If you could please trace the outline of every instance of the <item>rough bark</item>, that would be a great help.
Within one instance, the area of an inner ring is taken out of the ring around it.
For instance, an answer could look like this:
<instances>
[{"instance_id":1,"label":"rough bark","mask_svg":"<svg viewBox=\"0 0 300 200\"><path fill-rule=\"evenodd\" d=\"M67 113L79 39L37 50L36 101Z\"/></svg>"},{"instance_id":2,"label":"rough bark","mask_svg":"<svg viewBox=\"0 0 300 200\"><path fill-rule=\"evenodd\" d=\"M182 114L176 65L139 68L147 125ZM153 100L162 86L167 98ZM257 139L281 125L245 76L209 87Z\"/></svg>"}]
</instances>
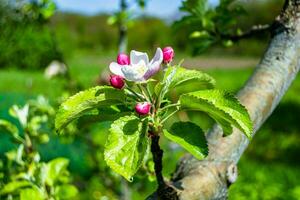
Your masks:
<instances>
[{"instance_id":1,"label":"rough bark","mask_svg":"<svg viewBox=\"0 0 300 200\"><path fill-rule=\"evenodd\" d=\"M277 17L272 27L272 38L268 48L253 74L238 94L241 103L247 107L254 125L254 135L278 104L299 71L300 63L300 0L287 0L281 15ZM237 179L237 169L236 165L250 141L238 130L234 129L233 134L227 137L222 137L222 130L217 126L215 126L208 132L207 136L210 151L208 156L205 160L199 161L190 156L186 156L182 158L175 171L172 178L172 183L178 190L179 199L184 200L227 199L228 187ZM154 194L151 199L156 199Z\"/></svg>"}]
</instances>

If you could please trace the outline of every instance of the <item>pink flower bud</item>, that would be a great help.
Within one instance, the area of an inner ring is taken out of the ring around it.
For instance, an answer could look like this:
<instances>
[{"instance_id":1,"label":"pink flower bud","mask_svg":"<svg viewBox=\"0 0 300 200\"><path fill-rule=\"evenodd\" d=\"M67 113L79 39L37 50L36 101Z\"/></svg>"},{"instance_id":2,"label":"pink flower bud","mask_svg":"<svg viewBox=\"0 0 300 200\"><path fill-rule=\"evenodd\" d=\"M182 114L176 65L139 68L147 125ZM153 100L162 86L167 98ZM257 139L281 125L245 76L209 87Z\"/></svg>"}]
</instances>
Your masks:
<instances>
[{"instance_id":1,"label":"pink flower bud","mask_svg":"<svg viewBox=\"0 0 300 200\"><path fill-rule=\"evenodd\" d=\"M125 83L123 77L116 75L112 75L110 79L110 82L113 87L118 89L122 89Z\"/></svg>"},{"instance_id":2,"label":"pink flower bud","mask_svg":"<svg viewBox=\"0 0 300 200\"><path fill-rule=\"evenodd\" d=\"M151 106L151 104L147 102L142 102L144 103L137 103L135 107L136 112L140 115L146 115L150 112Z\"/></svg>"},{"instance_id":3,"label":"pink flower bud","mask_svg":"<svg viewBox=\"0 0 300 200\"><path fill-rule=\"evenodd\" d=\"M119 53L117 57L117 63L120 65L129 65L130 64L130 60L128 55L123 53Z\"/></svg>"},{"instance_id":4,"label":"pink flower bud","mask_svg":"<svg viewBox=\"0 0 300 200\"><path fill-rule=\"evenodd\" d=\"M169 63L172 62L174 55L174 51L172 47L166 47L164 48L163 49L163 60L165 63Z\"/></svg>"}]
</instances>

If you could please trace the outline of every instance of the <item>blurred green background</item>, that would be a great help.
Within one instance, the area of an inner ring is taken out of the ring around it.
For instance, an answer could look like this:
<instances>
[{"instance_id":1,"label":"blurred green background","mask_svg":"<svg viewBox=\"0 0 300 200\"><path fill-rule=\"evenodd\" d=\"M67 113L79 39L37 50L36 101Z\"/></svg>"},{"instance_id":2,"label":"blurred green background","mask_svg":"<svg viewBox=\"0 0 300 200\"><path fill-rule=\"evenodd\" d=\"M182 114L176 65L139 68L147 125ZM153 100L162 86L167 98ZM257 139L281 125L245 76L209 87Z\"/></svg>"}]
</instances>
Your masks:
<instances>
[{"instance_id":1,"label":"blurred green background","mask_svg":"<svg viewBox=\"0 0 300 200\"><path fill-rule=\"evenodd\" d=\"M110 24L112 13L91 14L63 11L58 7L54 15L48 18L46 11L37 12L33 9L23 13L13 5L4 0L0 0L0 118L8 119L8 109L12 104L24 105L25 101L41 94L50 99L52 105L57 106L62 96L72 94L79 89L84 89L98 84L103 81L101 77L111 61L115 60L118 50L118 27ZM283 199L290 200L300 199L300 144L300 125L298 121L300 110L300 77L298 76L279 105L254 138L239 163L239 177L237 182L230 188L229 199L240 200L244 199L263 200ZM183 28L174 30L172 24L176 18L160 18L145 14L141 8L135 8L140 13L128 26L128 49L134 49L142 51L153 52L158 45L162 47L169 45L174 47L176 54L175 64L184 58L183 66L202 70L213 76L217 82L217 88L225 89L232 92L238 91L251 74L267 46L269 39L268 34L261 34L250 39L240 41L229 47L219 44L213 45L198 57L191 57L192 47L189 37L189 33ZM155 183L142 172L135 178L134 183L126 183L117 175L111 172L106 166L102 159L102 152L107 128L110 123L101 123L94 126L86 132L80 132L75 136L67 136L60 139L52 132L50 143L40 147L42 159L47 160L60 156L70 159L70 169L75 184L80 192L76 199L119 199L125 193L130 195L132 199L143 199L155 189ZM247 14L237 19L238 25L246 30L254 24L261 24L270 23L279 12L282 6L282 1L270 0L269 1L241 2L245 7ZM167 178L175 168L176 160L184 154L183 150L173 144L164 143L165 156L164 161L164 173ZM59 77L49 80L44 77L44 70L53 59L63 61L69 69L68 78ZM4 157L4 152L15 147L5 135L0 133L0 158ZM82 137L87 137L93 141L92 145L85 141ZM109 4L109 2L99 0L99 4ZM179 9L173 16L180 15ZM81 1L88 5L89 1Z\"/></svg>"}]
</instances>

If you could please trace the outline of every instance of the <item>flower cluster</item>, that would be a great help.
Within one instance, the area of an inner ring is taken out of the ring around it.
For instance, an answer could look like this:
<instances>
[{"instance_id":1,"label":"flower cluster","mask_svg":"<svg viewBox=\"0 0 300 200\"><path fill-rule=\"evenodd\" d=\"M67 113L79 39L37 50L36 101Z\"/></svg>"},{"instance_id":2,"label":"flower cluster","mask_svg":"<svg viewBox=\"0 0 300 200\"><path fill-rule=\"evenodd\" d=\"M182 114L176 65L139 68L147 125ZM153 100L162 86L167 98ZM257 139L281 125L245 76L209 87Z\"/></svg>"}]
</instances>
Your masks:
<instances>
[{"instance_id":1,"label":"flower cluster","mask_svg":"<svg viewBox=\"0 0 300 200\"><path fill-rule=\"evenodd\" d=\"M115 62L108 65L112 73L110 80L111 86L97 86L78 93L67 99L59 108L55 121L56 130L60 131L73 121L89 113L95 109L99 111L91 116L95 122L106 121L112 121L108 132L106 144L104 148L104 158L109 167L123 176L129 181L133 181L133 176L141 166L149 166L148 150L151 150L154 166L145 172L152 177L155 173L159 186L168 186L162 175L162 149L160 149L159 140L161 136L179 144L196 158L200 160L206 157L209 152L205 133L198 124L189 121L173 120L168 120L177 115L179 111L189 111L205 113L210 118L216 121L223 130L223 136L231 135L233 126L244 132L250 139L253 128L251 118L245 107L232 94L215 88L215 80L207 74L193 69L185 69L182 65L182 61L175 65L171 63L174 57L174 50L170 47L164 48L157 48L154 57L150 60L147 54L132 50L129 55L120 52Z\"/></svg>"},{"instance_id":2,"label":"flower cluster","mask_svg":"<svg viewBox=\"0 0 300 200\"><path fill-rule=\"evenodd\" d=\"M111 75L110 82L113 87L118 89L122 89L126 86L125 81L131 81L139 84L145 82L159 71L162 63L168 64L171 63L174 57L174 51L172 47L166 47L162 49L158 47L154 56L150 62L147 53L145 53L133 50L130 52L130 56L124 53L119 53L117 57L117 62L110 63L109 68L114 75ZM141 102L136 105L135 109L138 114L142 115L146 115L150 112L151 106L151 102Z\"/></svg>"}]
</instances>

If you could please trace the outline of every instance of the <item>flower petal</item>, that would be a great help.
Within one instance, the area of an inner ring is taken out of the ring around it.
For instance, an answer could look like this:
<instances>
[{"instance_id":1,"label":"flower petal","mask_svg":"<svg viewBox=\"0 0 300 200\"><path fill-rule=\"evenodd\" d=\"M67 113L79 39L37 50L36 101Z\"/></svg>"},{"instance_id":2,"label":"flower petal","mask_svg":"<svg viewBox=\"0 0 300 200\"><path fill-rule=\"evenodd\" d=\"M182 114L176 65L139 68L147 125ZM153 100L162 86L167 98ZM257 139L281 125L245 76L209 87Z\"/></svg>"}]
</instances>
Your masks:
<instances>
[{"instance_id":1,"label":"flower petal","mask_svg":"<svg viewBox=\"0 0 300 200\"><path fill-rule=\"evenodd\" d=\"M122 69L121 69L124 75L125 79L129 80L130 81L138 82L145 81L144 76L148 69L143 60L142 60L136 65L130 65L122 67Z\"/></svg>"},{"instance_id":2,"label":"flower petal","mask_svg":"<svg viewBox=\"0 0 300 200\"><path fill-rule=\"evenodd\" d=\"M147 66L149 62L149 60L148 55L146 53L140 52L133 50L130 53L130 61L131 65L135 65L139 63L142 59Z\"/></svg>"},{"instance_id":3,"label":"flower petal","mask_svg":"<svg viewBox=\"0 0 300 200\"><path fill-rule=\"evenodd\" d=\"M145 79L148 79L149 78L158 72L160 68L160 66L163 60L163 53L161 49L159 48L157 48L155 55L149 64L148 69L148 70L144 76Z\"/></svg>"},{"instance_id":4,"label":"flower petal","mask_svg":"<svg viewBox=\"0 0 300 200\"><path fill-rule=\"evenodd\" d=\"M119 64L115 62L111 62L113 63L110 63L109 68L112 73L116 75L118 75L122 77L124 77L123 71L121 69L127 65L119 65Z\"/></svg>"}]
</instances>

